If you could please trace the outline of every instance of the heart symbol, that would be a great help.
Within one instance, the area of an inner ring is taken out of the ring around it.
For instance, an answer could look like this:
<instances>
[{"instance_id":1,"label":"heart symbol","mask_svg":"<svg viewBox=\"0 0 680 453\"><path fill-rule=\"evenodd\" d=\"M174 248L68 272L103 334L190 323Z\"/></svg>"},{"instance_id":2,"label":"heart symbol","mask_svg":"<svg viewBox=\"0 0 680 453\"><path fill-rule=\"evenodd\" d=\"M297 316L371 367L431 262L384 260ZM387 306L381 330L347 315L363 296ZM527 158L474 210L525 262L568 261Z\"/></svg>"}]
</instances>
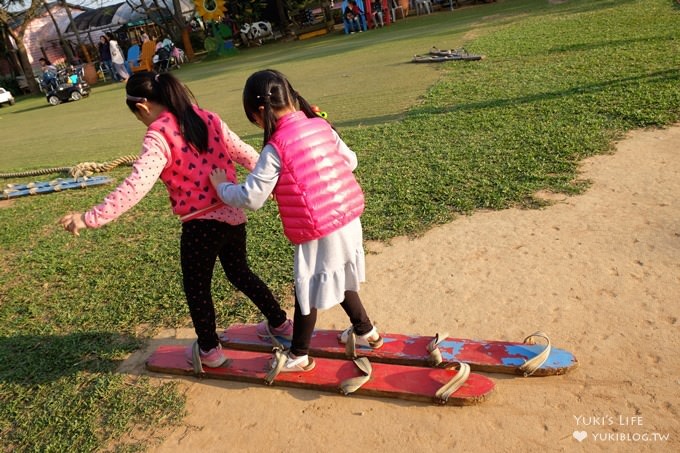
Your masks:
<instances>
[{"instance_id":1,"label":"heart symbol","mask_svg":"<svg viewBox=\"0 0 680 453\"><path fill-rule=\"evenodd\" d=\"M582 442L588 435L589 434L585 431L574 431L573 434L572 434L574 438L580 442Z\"/></svg>"}]
</instances>

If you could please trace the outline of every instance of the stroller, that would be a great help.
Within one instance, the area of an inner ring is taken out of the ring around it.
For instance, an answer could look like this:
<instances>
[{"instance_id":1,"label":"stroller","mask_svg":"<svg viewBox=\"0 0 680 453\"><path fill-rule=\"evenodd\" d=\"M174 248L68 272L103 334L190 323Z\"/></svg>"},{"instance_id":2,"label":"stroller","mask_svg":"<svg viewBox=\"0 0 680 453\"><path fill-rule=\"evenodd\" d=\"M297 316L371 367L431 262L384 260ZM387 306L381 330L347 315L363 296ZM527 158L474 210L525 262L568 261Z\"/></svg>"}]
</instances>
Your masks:
<instances>
[{"instance_id":1,"label":"stroller","mask_svg":"<svg viewBox=\"0 0 680 453\"><path fill-rule=\"evenodd\" d=\"M172 55L172 48L162 46L157 49L155 54L153 58L154 67L154 71L158 73L167 72L175 65L174 58Z\"/></svg>"}]
</instances>

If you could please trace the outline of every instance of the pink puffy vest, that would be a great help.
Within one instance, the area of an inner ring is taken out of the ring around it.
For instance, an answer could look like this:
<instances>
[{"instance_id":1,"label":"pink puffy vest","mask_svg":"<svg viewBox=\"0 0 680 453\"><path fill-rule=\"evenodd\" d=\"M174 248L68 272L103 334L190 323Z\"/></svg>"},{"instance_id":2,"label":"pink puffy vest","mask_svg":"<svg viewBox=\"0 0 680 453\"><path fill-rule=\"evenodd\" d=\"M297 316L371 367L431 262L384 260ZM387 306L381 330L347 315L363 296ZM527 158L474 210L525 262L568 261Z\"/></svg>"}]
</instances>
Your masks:
<instances>
[{"instance_id":1,"label":"pink puffy vest","mask_svg":"<svg viewBox=\"0 0 680 453\"><path fill-rule=\"evenodd\" d=\"M195 110L208 126L208 148L205 152L200 154L187 143L180 133L177 120L171 112L164 112L148 127L148 131L156 131L164 137L170 149L172 158L159 177L164 182L169 195L173 211L178 216L188 216L192 213L203 214L217 209L223 206L209 179L210 172L216 168L226 169L228 181L236 183L237 179L235 166L231 160L222 135L221 121L218 115L194 106Z\"/></svg>"},{"instance_id":2,"label":"pink puffy vest","mask_svg":"<svg viewBox=\"0 0 680 453\"><path fill-rule=\"evenodd\" d=\"M364 209L364 198L363 193L353 174L351 169L337 148L333 132L329 124L323 118L307 118L304 112L296 111L280 118L269 143L274 146L281 160L281 171L274 191L283 225L284 233L291 242L298 244L323 237L341 228L361 215Z\"/></svg>"}]
</instances>

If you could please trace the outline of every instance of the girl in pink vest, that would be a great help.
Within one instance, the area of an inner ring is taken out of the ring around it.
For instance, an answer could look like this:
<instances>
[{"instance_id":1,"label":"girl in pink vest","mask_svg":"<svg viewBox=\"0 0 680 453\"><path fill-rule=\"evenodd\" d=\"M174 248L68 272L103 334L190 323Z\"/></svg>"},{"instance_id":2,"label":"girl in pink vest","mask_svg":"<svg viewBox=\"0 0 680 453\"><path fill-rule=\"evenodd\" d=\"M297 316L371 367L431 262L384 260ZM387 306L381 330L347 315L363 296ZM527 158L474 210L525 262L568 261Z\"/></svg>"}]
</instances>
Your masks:
<instances>
[{"instance_id":1,"label":"girl in pink vest","mask_svg":"<svg viewBox=\"0 0 680 453\"><path fill-rule=\"evenodd\" d=\"M84 213L70 213L59 221L66 230L78 236L81 229L98 228L115 219L134 206L148 193L159 178L163 181L168 191L173 211L182 221L180 252L184 290L197 337L202 365L215 368L226 362L216 331L215 311L211 294L211 284L214 265L218 257L229 281L254 302L267 319L258 325L258 332L265 336L271 331L280 336L292 337L292 324L264 282L251 271L247 262L246 243L246 217L242 209L222 204L209 180L210 171L220 168L229 180L236 181L235 162L252 171L258 158L257 152L233 133L217 114L200 109L188 88L169 73L140 72L133 75L126 84L126 103L137 119L147 126L140 156L134 163L132 173L99 205ZM191 347L187 359L192 361Z\"/></svg>"},{"instance_id":2,"label":"girl in pink vest","mask_svg":"<svg viewBox=\"0 0 680 453\"><path fill-rule=\"evenodd\" d=\"M296 92L284 75L272 69L254 73L247 81L243 95L244 110L249 120L264 129L264 146L256 165L243 184L235 184L222 169L212 171L211 180L223 202L231 206L256 210L273 194L277 202L285 236L294 244L295 306L292 346L284 358L281 371L307 371L313 369L315 361L307 355L318 311L340 304L347 314L352 325L340 336L339 341L346 343L350 335L355 335L356 344L377 348L382 345L382 338L368 317L358 294L360 282L365 281L365 264L360 216L364 208L363 193L352 173L357 165L356 155L340 138L327 121L317 116L305 99Z\"/></svg>"}]
</instances>

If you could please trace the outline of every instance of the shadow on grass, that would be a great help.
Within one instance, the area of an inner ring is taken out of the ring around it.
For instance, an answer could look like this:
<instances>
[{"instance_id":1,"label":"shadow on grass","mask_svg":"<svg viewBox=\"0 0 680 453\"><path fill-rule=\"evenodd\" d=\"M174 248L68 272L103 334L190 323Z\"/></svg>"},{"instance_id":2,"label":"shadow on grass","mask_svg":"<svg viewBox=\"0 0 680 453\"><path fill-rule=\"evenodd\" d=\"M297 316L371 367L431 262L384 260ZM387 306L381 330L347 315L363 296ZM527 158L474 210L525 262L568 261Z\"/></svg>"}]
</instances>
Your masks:
<instances>
[{"instance_id":1,"label":"shadow on grass","mask_svg":"<svg viewBox=\"0 0 680 453\"><path fill-rule=\"evenodd\" d=\"M53 108L55 107L49 104L48 104L46 100L44 104L25 108L15 109L12 111L7 113L15 114L33 111L37 110L41 110L47 108Z\"/></svg>"},{"instance_id":2,"label":"shadow on grass","mask_svg":"<svg viewBox=\"0 0 680 453\"><path fill-rule=\"evenodd\" d=\"M583 51L592 50L600 48L611 48L625 46L635 43L658 43L662 41L674 41L674 37L666 35L656 35L658 36L653 36L641 38L631 38L590 43L584 43L560 46L550 49L550 52L558 53L562 52Z\"/></svg>"},{"instance_id":3,"label":"shadow on grass","mask_svg":"<svg viewBox=\"0 0 680 453\"><path fill-rule=\"evenodd\" d=\"M417 116L425 114L437 114L450 113L460 111L470 111L512 106L569 97L576 95L580 95L599 92L611 87L621 86L634 82L642 80L652 81L653 80L676 80L680 81L680 72L674 69L659 71L646 74L609 80L575 87L559 91L547 92L512 98L500 99L494 99L480 102L462 103L444 107L427 107L415 108L409 112L408 116Z\"/></svg>"},{"instance_id":4,"label":"shadow on grass","mask_svg":"<svg viewBox=\"0 0 680 453\"><path fill-rule=\"evenodd\" d=\"M616 8L617 7L629 3L633 3L639 0L603 0L599 1L587 1L578 2L568 1L558 6L561 8L556 8L556 14L590 13L606 9Z\"/></svg>"},{"instance_id":5,"label":"shadow on grass","mask_svg":"<svg viewBox=\"0 0 680 453\"><path fill-rule=\"evenodd\" d=\"M93 373L113 371L122 360L123 356L139 347L141 343L136 337L109 332L87 332L62 335L25 335L0 337L0 383L6 383L26 385L37 385L49 383L65 376L74 375L79 372L84 371Z\"/></svg>"},{"instance_id":6,"label":"shadow on grass","mask_svg":"<svg viewBox=\"0 0 680 453\"><path fill-rule=\"evenodd\" d=\"M360 118L353 118L342 121L330 121L333 126L340 129L361 126L367 127L372 126L378 126L403 120L407 116L407 112L398 112L400 113L389 114L378 116L371 116L367 115ZM255 132L257 133L243 134L240 137L245 141L252 144L257 144L256 148L262 144L262 132Z\"/></svg>"}]
</instances>

